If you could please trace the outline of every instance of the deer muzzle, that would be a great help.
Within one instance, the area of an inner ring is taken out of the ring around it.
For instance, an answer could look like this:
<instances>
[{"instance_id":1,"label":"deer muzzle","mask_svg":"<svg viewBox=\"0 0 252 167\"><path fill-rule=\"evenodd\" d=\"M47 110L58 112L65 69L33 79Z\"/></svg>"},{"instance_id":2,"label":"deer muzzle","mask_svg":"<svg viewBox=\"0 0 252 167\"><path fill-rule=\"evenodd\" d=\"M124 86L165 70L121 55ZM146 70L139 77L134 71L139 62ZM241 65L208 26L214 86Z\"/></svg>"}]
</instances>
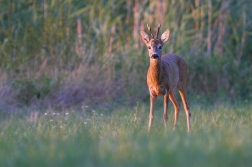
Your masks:
<instances>
[{"instance_id":1,"label":"deer muzzle","mask_svg":"<svg viewBox=\"0 0 252 167\"><path fill-rule=\"evenodd\" d=\"M159 55L157 54L152 54L151 58L154 59L158 59L159 57Z\"/></svg>"}]
</instances>

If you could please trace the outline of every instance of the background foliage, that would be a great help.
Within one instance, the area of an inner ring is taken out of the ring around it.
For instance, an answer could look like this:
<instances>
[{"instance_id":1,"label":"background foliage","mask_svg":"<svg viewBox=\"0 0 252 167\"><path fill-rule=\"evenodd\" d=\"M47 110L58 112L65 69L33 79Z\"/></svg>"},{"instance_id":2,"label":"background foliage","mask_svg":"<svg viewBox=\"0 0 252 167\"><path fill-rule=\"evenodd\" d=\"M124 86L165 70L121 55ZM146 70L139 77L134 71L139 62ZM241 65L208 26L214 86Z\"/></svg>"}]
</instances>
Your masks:
<instances>
[{"instance_id":1,"label":"background foliage","mask_svg":"<svg viewBox=\"0 0 252 167\"><path fill-rule=\"evenodd\" d=\"M171 38L164 48L164 53L168 52L180 55L189 63L188 88L188 95L195 100L248 100L252 98L252 48L251 44L252 26L252 2L245 0L215 0L201 1L197 0L183 1L163 0L153 1L97 0L9 0L0 0L0 110L5 111L14 110L18 107L34 106L53 107L60 107L88 105L106 108L115 107L119 104L134 104L138 101L148 101L148 93L145 80L148 63L147 50L140 41L139 36L140 29L145 29L146 22L155 27L158 23L162 24L161 32L167 28L171 29Z\"/></svg>"}]
</instances>

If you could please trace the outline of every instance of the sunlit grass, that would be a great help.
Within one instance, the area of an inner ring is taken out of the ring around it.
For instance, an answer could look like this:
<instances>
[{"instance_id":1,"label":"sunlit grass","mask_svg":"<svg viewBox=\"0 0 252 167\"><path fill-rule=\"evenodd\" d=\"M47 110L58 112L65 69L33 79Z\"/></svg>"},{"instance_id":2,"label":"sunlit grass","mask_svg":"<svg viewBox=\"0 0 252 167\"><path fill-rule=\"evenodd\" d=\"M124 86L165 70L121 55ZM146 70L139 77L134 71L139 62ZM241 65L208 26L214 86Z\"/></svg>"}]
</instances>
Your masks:
<instances>
[{"instance_id":1,"label":"sunlit grass","mask_svg":"<svg viewBox=\"0 0 252 167\"><path fill-rule=\"evenodd\" d=\"M252 125L252 121L251 105L241 106L242 105L235 106L221 105L209 107L195 106L191 106L192 116L192 132L188 134L186 130L185 115L182 109L180 116L177 129L172 131L173 112L169 109L169 120L168 127L165 129L163 125L161 108L157 108L155 115L153 127L150 133L147 132L148 107L144 105L133 108L126 108L108 113L101 111L95 111L89 108L83 108L79 111L75 110L70 110L57 112L48 110L40 113L36 116L14 114L1 119L0 128L0 166L250 166L252 163L251 157L252 143L252 133L251 129Z\"/></svg>"}]
</instances>

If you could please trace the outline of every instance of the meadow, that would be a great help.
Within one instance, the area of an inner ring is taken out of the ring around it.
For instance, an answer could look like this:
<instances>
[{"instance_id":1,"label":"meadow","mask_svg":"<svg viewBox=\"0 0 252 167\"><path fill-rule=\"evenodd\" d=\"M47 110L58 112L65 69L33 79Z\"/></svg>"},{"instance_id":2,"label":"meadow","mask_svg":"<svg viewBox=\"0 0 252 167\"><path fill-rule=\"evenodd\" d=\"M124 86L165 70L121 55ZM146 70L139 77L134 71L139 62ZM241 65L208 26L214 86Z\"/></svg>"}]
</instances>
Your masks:
<instances>
[{"instance_id":1,"label":"meadow","mask_svg":"<svg viewBox=\"0 0 252 167\"><path fill-rule=\"evenodd\" d=\"M139 105L133 108L124 108L110 112L105 112L102 110L96 111L88 106L84 106L78 111L74 109L66 110L59 112L52 110L47 110L37 115L33 113L29 114L17 113L6 116L1 115L0 132L0 166L75 166L195 166L251 166L252 134L251 128L252 124L252 108L251 104L242 105L238 104L231 105L215 105L211 106L195 105L191 106L192 116L192 132L186 133L185 112L181 111L177 129L172 131L173 112L171 107L169 111L169 116L168 127L164 129L162 118L162 111L159 106L155 116L153 128L147 133L148 105Z\"/></svg>"},{"instance_id":2,"label":"meadow","mask_svg":"<svg viewBox=\"0 0 252 167\"><path fill-rule=\"evenodd\" d=\"M186 1L162 0L155 1L145 0L126 1L122 0L10 0L12 1L0 0L0 166L26 166L159 166L252 166L252 122L252 62L252 2L247 0L190 0ZM171 102L169 106L169 120L167 129L163 127L161 100L157 104L153 127L148 134L147 129L149 106L149 95L146 83L146 74L149 63L147 49L140 40L140 30L146 30L147 23L154 28L161 22L161 33L170 28L170 38L163 48L163 53L173 53L181 56L188 63L187 92L192 114L191 120L192 132L186 133L185 113L182 108L176 131L172 131L173 111Z\"/></svg>"}]
</instances>

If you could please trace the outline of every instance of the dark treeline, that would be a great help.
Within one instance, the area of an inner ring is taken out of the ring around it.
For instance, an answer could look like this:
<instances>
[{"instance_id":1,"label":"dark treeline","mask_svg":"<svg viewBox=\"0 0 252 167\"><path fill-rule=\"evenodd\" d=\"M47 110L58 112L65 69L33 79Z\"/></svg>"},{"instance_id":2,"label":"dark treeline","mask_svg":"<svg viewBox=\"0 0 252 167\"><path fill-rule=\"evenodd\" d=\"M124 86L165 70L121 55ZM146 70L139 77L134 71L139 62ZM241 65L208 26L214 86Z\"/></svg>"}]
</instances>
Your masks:
<instances>
[{"instance_id":1,"label":"dark treeline","mask_svg":"<svg viewBox=\"0 0 252 167\"><path fill-rule=\"evenodd\" d=\"M174 53L183 57L189 63L188 88L188 95L194 99L235 100L246 100L252 99L252 17L252 2L247 0L209 0L205 1L195 0L183 1L163 0L153 1L143 0L128 1L122 0L45 0L0 0L0 87L0 110L11 110L21 106L47 106L62 107L74 105L92 105L106 107L122 104L133 104L137 101L143 101L148 100L148 93L145 81L148 64L148 58L145 46L141 43L139 33L141 29L146 29L146 23L150 24L154 28L158 23L162 23L161 32L168 28L172 31L170 39L164 48L164 52Z\"/></svg>"}]
</instances>

